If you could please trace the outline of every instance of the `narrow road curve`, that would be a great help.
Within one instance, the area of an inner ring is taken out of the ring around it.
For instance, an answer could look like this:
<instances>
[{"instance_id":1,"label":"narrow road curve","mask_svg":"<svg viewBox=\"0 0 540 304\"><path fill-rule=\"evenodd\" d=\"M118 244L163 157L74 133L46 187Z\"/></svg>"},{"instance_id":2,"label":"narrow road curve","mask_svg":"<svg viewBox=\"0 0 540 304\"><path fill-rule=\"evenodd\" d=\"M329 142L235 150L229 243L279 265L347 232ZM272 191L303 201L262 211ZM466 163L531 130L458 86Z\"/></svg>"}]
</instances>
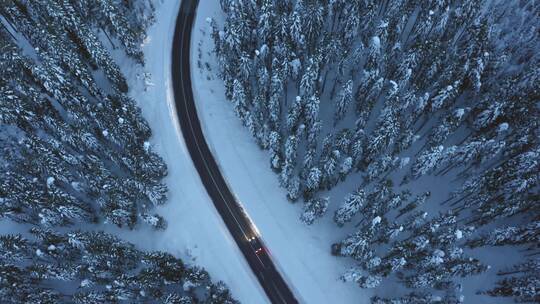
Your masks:
<instances>
[{"instance_id":1,"label":"narrow road curve","mask_svg":"<svg viewBox=\"0 0 540 304\"><path fill-rule=\"evenodd\" d=\"M172 52L172 76L174 96L178 118L185 142L194 164L209 195L231 234L255 275L272 303L298 303L293 294L271 260L268 252L261 241L256 230L228 187L206 142L202 131L193 96L190 68L190 50L191 36L198 0L182 0L180 10L176 21Z\"/></svg>"}]
</instances>

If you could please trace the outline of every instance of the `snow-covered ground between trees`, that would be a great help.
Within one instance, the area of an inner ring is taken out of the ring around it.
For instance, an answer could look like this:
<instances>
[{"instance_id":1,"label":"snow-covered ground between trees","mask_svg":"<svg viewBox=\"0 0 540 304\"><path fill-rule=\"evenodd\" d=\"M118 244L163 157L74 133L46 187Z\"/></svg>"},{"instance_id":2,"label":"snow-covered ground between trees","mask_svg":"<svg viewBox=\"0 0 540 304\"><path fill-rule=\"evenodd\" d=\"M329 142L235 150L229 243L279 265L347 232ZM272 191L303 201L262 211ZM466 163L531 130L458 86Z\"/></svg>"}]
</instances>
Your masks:
<instances>
[{"instance_id":1,"label":"snow-covered ground between trees","mask_svg":"<svg viewBox=\"0 0 540 304\"><path fill-rule=\"evenodd\" d=\"M114 55L130 83L130 94L138 103L153 132L149 146L165 159L170 174L164 179L169 189L169 201L163 206L156 209L168 221L168 228L164 231L141 231L142 228L130 232L114 228L114 233L125 239L134 243L143 249L167 251L183 259L203 267L208 271L214 280L222 280L228 285L234 298L244 303L264 303L268 300L213 205L202 184L185 145L175 112L171 80L171 51L174 28L180 1L166 0L156 4L156 22L148 29L148 37L143 48L147 67L135 66L120 53Z\"/></svg>"},{"instance_id":2,"label":"snow-covered ground between trees","mask_svg":"<svg viewBox=\"0 0 540 304\"><path fill-rule=\"evenodd\" d=\"M222 17L218 0L204 0L199 6L195 23L192 41L192 73L195 99L199 115L203 123L203 131L222 172L232 189L258 229L274 261L301 303L369 303L371 291L360 289L352 283L345 283L339 280L339 276L353 265L350 261L334 257L330 253L330 245L338 240L344 233L332 221L330 216L325 217L311 226L307 226L299 220L301 203L292 206L286 198L284 189L280 188L277 177L270 169L267 152L260 150L247 130L234 114L233 108L225 99L222 81L215 77L215 71L209 72L205 64L208 57L211 70L216 68L212 53L213 43L209 35L210 28L206 18L216 18L219 24ZM199 54L203 55L200 64L202 69L198 67Z\"/></svg>"}]
</instances>

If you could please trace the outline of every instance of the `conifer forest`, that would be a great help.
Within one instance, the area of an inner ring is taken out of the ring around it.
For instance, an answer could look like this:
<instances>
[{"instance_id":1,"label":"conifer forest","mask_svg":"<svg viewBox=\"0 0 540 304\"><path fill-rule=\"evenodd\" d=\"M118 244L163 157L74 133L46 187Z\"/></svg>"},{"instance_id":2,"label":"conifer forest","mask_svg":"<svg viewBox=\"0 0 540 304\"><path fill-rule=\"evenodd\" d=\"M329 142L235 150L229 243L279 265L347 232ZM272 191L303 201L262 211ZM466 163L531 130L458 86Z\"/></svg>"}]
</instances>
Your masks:
<instances>
[{"instance_id":1,"label":"conifer forest","mask_svg":"<svg viewBox=\"0 0 540 304\"><path fill-rule=\"evenodd\" d=\"M167 188L161 181L167 174L167 166L159 155L152 151L148 141L152 133L135 101L128 96L129 84L111 54L108 42L135 64L144 65L144 57L140 47L148 26L154 22L154 7L151 1L89 0L1 0L0 8L0 217L25 227L17 233L8 234L3 231L0 237L0 303L235 303L223 282L212 282L207 271L195 265L188 265L167 252L145 252L111 234L94 229L108 225L130 230L144 225L159 230L165 229L168 223L152 209L167 201Z\"/></svg>"},{"instance_id":2,"label":"conifer forest","mask_svg":"<svg viewBox=\"0 0 540 304\"><path fill-rule=\"evenodd\" d=\"M340 271L328 280L353 291L347 303L398 304L540 303L540 0L0 0L0 304L115 303L218 304L309 303L308 290L327 283L328 263L304 258L298 264L322 267L288 267L283 255L300 257L292 235L326 243L300 250L323 252ZM183 99L192 99L196 124L212 157L197 159L192 153L181 116L174 70L182 72ZM229 191L240 233L231 228L208 184L211 179L224 202L229 204L218 184ZM255 152L263 154L261 164L237 157L219 148L220 141L246 152L242 134ZM276 183L263 185L283 199L251 200L264 194L251 183L267 172ZM237 123L234 138L215 138L222 119ZM190 60L190 69L173 65L180 31L182 40L181 54ZM278 286L292 294L275 300L268 286ZM209 112L216 102L230 110L231 120L224 111ZM232 164L243 176L239 184L228 165ZM261 213L276 216L272 221L261 221ZM209 178L197 166L198 161L205 163ZM261 270L256 269L249 255L261 262ZM281 232L292 238L275 242Z\"/></svg>"},{"instance_id":3,"label":"conifer forest","mask_svg":"<svg viewBox=\"0 0 540 304\"><path fill-rule=\"evenodd\" d=\"M274 170L290 202L304 205L299 220L310 226L322 217L329 217L345 231L328 249L336 257L354 261L355 266L341 276L342 281L355 283L359 288L381 290L397 287L402 293L391 298L375 296L370 300L377 304L434 303L468 303L461 295L463 280L469 277L479 278L487 271L496 272L497 281L476 292L493 297L506 297L518 303L540 303L540 215L539 192L540 161L539 128L539 23L540 3L536 1L386 0L220 0L225 22L211 21L214 50L226 96L238 117L261 149L268 150L268 166ZM487 247L491 252L510 247L521 257L518 263L501 262L495 270L477 252ZM444 183L432 183L434 178Z\"/></svg>"}]
</instances>

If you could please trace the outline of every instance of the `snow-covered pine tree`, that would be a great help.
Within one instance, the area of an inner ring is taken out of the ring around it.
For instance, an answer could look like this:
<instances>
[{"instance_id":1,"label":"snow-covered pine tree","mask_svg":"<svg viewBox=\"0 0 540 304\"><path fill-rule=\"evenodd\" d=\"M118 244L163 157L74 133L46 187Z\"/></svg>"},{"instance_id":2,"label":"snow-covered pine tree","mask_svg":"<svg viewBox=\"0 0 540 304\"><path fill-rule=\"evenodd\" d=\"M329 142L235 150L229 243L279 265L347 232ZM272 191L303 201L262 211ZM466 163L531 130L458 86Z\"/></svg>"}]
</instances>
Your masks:
<instances>
[{"instance_id":1,"label":"snow-covered pine tree","mask_svg":"<svg viewBox=\"0 0 540 304\"><path fill-rule=\"evenodd\" d=\"M347 222L349 222L352 218L354 216L358 213L363 206L366 198L366 195L364 191L359 189L347 195L344 202L336 211L334 215L334 220L339 226L343 226Z\"/></svg>"},{"instance_id":2,"label":"snow-covered pine tree","mask_svg":"<svg viewBox=\"0 0 540 304\"><path fill-rule=\"evenodd\" d=\"M334 116L334 126L341 120L344 118L350 105L352 101L353 96L353 81L349 80L343 87L336 105L336 108Z\"/></svg>"},{"instance_id":3,"label":"snow-covered pine tree","mask_svg":"<svg viewBox=\"0 0 540 304\"><path fill-rule=\"evenodd\" d=\"M314 224L315 220L321 217L326 213L328 206L329 202L329 198L325 197L319 198L315 197L308 200L304 205L303 212L300 218L303 222L309 225Z\"/></svg>"},{"instance_id":4,"label":"snow-covered pine tree","mask_svg":"<svg viewBox=\"0 0 540 304\"><path fill-rule=\"evenodd\" d=\"M520 226L508 226L496 229L488 233L467 241L467 245L472 248L489 245L490 246L518 245L525 244L531 244L531 246L536 247L540 242L540 221L535 221L528 224Z\"/></svg>"}]
</instances>

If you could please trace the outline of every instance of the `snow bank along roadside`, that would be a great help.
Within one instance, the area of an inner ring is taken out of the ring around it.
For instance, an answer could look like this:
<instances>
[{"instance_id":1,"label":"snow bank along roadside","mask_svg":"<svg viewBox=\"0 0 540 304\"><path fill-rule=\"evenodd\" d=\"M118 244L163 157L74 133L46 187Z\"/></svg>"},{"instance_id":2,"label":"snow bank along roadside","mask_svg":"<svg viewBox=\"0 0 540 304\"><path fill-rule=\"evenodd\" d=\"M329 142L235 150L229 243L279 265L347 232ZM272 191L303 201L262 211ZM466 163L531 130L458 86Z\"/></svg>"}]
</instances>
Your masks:
<instances>
[{"instance_id":1,"label":"snow bank along roadside","mask_svg":"<svg viewBox=\"0 0 540 304\"><path fill-rule=\"evenodd\" d=\"M326 217L311 227L307 227L298 220L301 205L291 206L287 200L283 189L279 187L276 176L270 169L266 152L259 149L246 129L235 116L232 108L225 99L221 82L208 72L205 62L209 60L211 69L216 69L211 52L213 45L209 36L209 28L206 20L209 16L216 18L219 24L221 14L218 0L209 0L199 7L195 23L192 41L192 74L195 100L206 138L221 169L230 186L257 227L276 264L300 300L307 303L369 303L370 292L359 288L353 284L346 284L338 280L341 273L353 265L344 259L338 259L330 255L330 246L343 232L336 233L337 228L331 221L331 217ZM199 59L204 72L199 67Z\"/></svg>"},{"instance_id":2,"label":"snow bank along roadside","mask_svg":"<svg viewBox=\"0 0 540 304\"><path fill-rule=\"evenodd\" d=\"M179 128L174 106L171 82L171 47L177 13L180 6L180 1L165 1L157 4L156 21L148 30L148 37L143 48L147 67L134 66L122 56L114 56L130 83L130 95L138 101L144 116L154 132L149 145L165 160L170 173L165 180L169 189L169 201L163 206L156 209L168 221L168 228L164 231L123 231L114 229L116 234L146 250L163 250L206 268L215 280L222 280L230 287L233 297L244 303L263 303L267 301L263 291L252 273L206 193L190 158Z\"/></svg>"}]
</instances>

